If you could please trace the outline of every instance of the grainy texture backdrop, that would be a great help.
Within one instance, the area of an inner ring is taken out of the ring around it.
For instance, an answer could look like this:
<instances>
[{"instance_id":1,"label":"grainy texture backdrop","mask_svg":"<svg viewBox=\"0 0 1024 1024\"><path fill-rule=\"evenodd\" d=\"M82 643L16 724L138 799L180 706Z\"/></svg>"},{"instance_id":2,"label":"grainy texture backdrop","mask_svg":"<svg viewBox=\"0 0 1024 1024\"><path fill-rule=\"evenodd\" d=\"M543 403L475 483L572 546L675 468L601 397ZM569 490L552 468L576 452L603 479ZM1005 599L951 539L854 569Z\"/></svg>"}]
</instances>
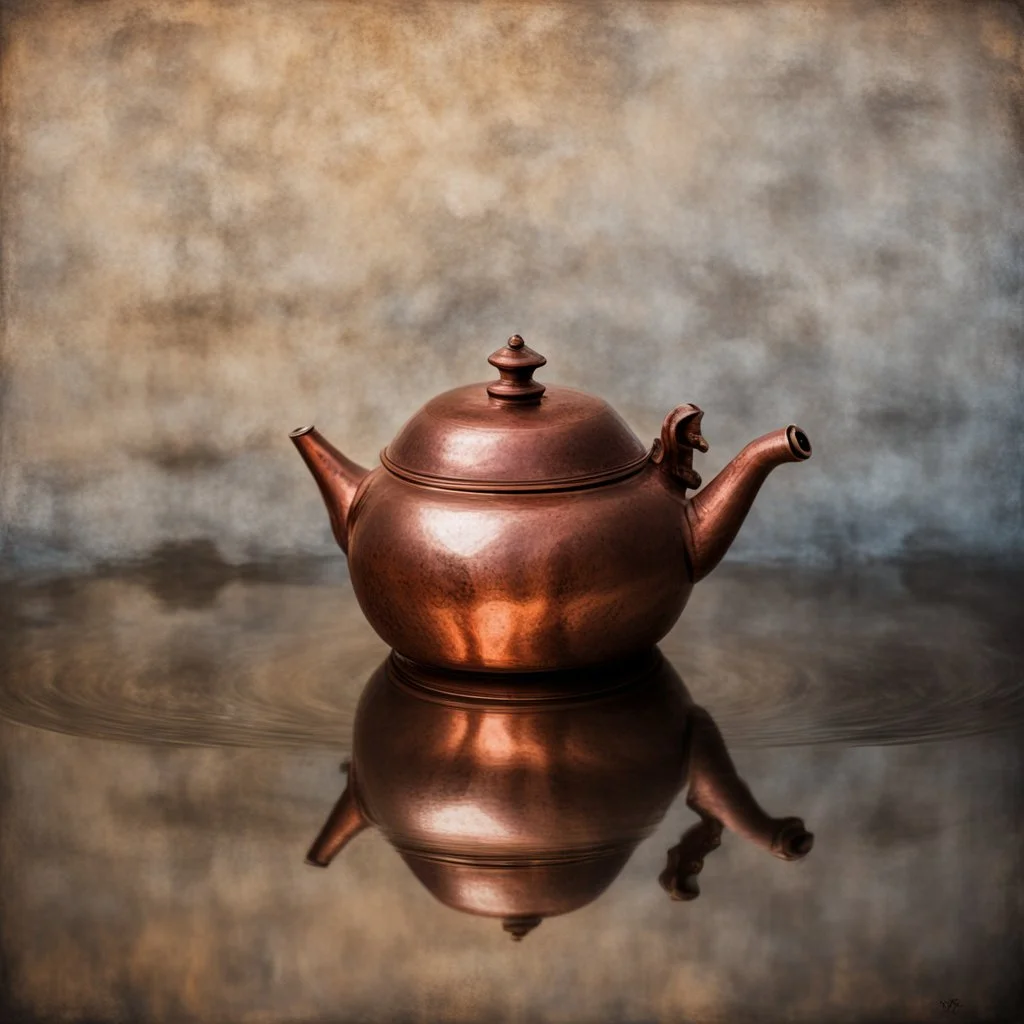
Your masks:
<instances>
[{"instance_id":1,"label":"grainy texture backdrop","mask_svg":"<svg viewBox=\"0 0 1024 1024\"><path fill-rule=\"evenodd\" d=\"M285 433L311 420L351 456L369 464L407 415L438 390L492 375L483 359L515 329L549 357L546 379L601 392L649 439L670 407L691 400L707 409L705 479L753 435L795 420L812 434L816 460L772 478L733 557L840 561L925 551L1022 551L1024 167L1021 13L1010 3L299 3L115 2L5 4L3 233L5 314L0 429L2 546L7 565L79 566L205 542L231 563L272 554L329 552L333 546L319 498Z\"/></svg>"},{"instance_id":2,"label":"grainy texture backdrop","mask_svg":"<svg viewBox=\"0 0 1024 1024\"><path fill-rule=\"evenodd\" d=\"M781 863L730 832L706 863L698 901L673 904L657 886L666 851L695 820L681 799L607 892L583 910L545 922L518 947L491 921L452 911L435 902L376 830L357 838L326 873L302 864L303 852L344 783L334 761L294 752L156 747L95 742L0 722L0 778L8 792L0 844L0 893L11 987L0 998L34 1011L14 1023L163 1024L338 1024L402 1022L477 1024L713 1024L786 1020L798 1024L1019 1022L1021 835L1012 824L1020 813L1020 734L912 747L818 748L739 752L736 762L767 809L804 815L816 834L815 850L800 864ZM958 1001L958 1014L943 1011L940 1000Z\"/></svg>"}]
</instances>

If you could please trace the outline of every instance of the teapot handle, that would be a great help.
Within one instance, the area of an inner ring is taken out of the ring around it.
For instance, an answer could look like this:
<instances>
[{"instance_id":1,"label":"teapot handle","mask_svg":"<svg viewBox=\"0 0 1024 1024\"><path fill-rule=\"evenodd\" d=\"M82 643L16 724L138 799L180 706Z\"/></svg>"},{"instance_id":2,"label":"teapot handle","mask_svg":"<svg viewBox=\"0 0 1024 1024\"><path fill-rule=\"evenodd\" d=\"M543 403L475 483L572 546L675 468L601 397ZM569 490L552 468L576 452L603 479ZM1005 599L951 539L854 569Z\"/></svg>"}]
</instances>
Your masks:
<instances>
[{"instance_id":1,"label":"teapot handle","mask_svg":"<svg viewBox=\"0 0 1024 1024\"><path fill-rule=\"evenodd\" d=\"M707 453L709 446L701 431L703 410L693 404L685 404L678 407L668 414L663 422L660 437L655 440L651 459L674 479L682 483L685 488L695 489L700 487L702 479L692 464L694 450Z\"/></svg>"}]
</instances>

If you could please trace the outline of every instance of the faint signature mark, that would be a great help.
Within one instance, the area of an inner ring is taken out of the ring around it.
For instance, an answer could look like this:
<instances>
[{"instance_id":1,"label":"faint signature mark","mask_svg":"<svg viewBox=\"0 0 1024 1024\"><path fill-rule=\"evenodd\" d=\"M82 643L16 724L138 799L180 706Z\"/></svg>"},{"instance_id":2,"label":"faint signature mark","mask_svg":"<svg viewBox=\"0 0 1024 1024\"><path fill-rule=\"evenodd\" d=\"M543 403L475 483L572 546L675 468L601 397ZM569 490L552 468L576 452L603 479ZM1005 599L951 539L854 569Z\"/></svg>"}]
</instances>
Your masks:
<instances>
[{"instance_id":1,"label":"faint signature mark","mask_svg":"<svg viewBox=\"0 0 1024 1024\"><path fill-rule=\"evenodd\" d=\"M946 1011L955 1013L960 1008L960 1004L959 1000L954 998L955 999L940 1000L940 1006Z\"/></svg>"}]
</instances>

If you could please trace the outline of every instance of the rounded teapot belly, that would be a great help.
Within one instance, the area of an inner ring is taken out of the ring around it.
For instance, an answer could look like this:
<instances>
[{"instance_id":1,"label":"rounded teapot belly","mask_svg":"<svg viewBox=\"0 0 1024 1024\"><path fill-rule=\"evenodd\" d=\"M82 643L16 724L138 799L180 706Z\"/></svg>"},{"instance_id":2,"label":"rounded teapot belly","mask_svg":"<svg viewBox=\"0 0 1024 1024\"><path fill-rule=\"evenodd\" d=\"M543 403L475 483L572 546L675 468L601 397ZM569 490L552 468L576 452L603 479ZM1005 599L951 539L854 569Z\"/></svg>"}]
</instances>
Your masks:
<instances>
[{"instance_id":1,"label":"rounded teapot belly","mask_svg":"<svg viewBox=\"0 0 1024 1024\"><path fill-rule=\"evenodd\" d=\"M659 882L674 900L690 900L700 893L695 879L727 826L783 860L801 859L814 842L800 818L769 817L736 772L722 738L707 712L694 705L673 667L654 648L620 662L557 673L502 675L485 672L452 672L412 662L392 652L367 683L356 712L346 788L307 854L307 862L324 868L361 831L375 826L431 894L450 908L504 919L503 928L518 940L545 918L578 909L598 897L619 874L637 845L657 828L676 796L687 786L687 804L701 817L669 851Z\"/></svg>"},{"instance_id":2,"label":"rounded teapot belly","mask_svg":"<svg viewBox=\"0 0 1024 1024\"><path fill-rule=\"evenodd\" d=\"M460 693L460 681L392 656L373 676L360 701L353 732L352 770L365 814L404 855L497 857L500 861L585 860L613 849L627 853L658 824L686 780L688 704L680 679L657 652L649 652L615 669L585 670L563 693L519 679L487 696L496 684L484 682Z\"/></svg>"},{"instance_id":3,"label":"rounded teapot belly","mask_svg":"<svg viewBox=\"0 0 1024 1024\"><path fill-rule=\"evenodd\" d=\"M385 642L412 660L447 668L529 672L579 667L622 657L657 643L678 619L692 588L687 573L680 504L668 498L661 474L652 466L619 483L574 491L497 494L448 491L417 485L380 470L366 486L349 521L349 564L354 590L367 619Z\"/></svg>"}]
</instances>

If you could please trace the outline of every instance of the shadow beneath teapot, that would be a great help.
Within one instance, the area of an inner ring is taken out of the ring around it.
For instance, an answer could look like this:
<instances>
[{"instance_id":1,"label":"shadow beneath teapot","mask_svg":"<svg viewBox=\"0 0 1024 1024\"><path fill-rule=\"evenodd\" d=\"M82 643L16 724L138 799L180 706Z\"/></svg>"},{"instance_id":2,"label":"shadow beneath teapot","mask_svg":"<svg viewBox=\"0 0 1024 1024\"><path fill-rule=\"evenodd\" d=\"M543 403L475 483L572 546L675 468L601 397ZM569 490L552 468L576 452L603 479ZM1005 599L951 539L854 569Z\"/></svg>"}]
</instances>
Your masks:
<instances>
[{"instance_id":1,"label":"shadow beneath teapot","mask_svg":"<svg viewBox=\"0 0 1024 1024\"><path fill-rule=\"evenodd\" d=\"M736 771L719 730L708 713L694 704L682 680L657 647L638 657L594 669L536 675L492 675L429 670L392 652L371 677L358 704L346 787L308 853L306 862L325 868L360 831L376 826L431 895L454 910L501 919L504 928L517 942L548 917L569 913L593 901L613 883L640 842L654 831L681 790L700 819L669 852L659 883L674 900L695 899L705 857L719 845L725 828L784 860L799 860L810 851L814 839L799 817L773 817L763 810Z\"/></svg>"}]
</instances>

